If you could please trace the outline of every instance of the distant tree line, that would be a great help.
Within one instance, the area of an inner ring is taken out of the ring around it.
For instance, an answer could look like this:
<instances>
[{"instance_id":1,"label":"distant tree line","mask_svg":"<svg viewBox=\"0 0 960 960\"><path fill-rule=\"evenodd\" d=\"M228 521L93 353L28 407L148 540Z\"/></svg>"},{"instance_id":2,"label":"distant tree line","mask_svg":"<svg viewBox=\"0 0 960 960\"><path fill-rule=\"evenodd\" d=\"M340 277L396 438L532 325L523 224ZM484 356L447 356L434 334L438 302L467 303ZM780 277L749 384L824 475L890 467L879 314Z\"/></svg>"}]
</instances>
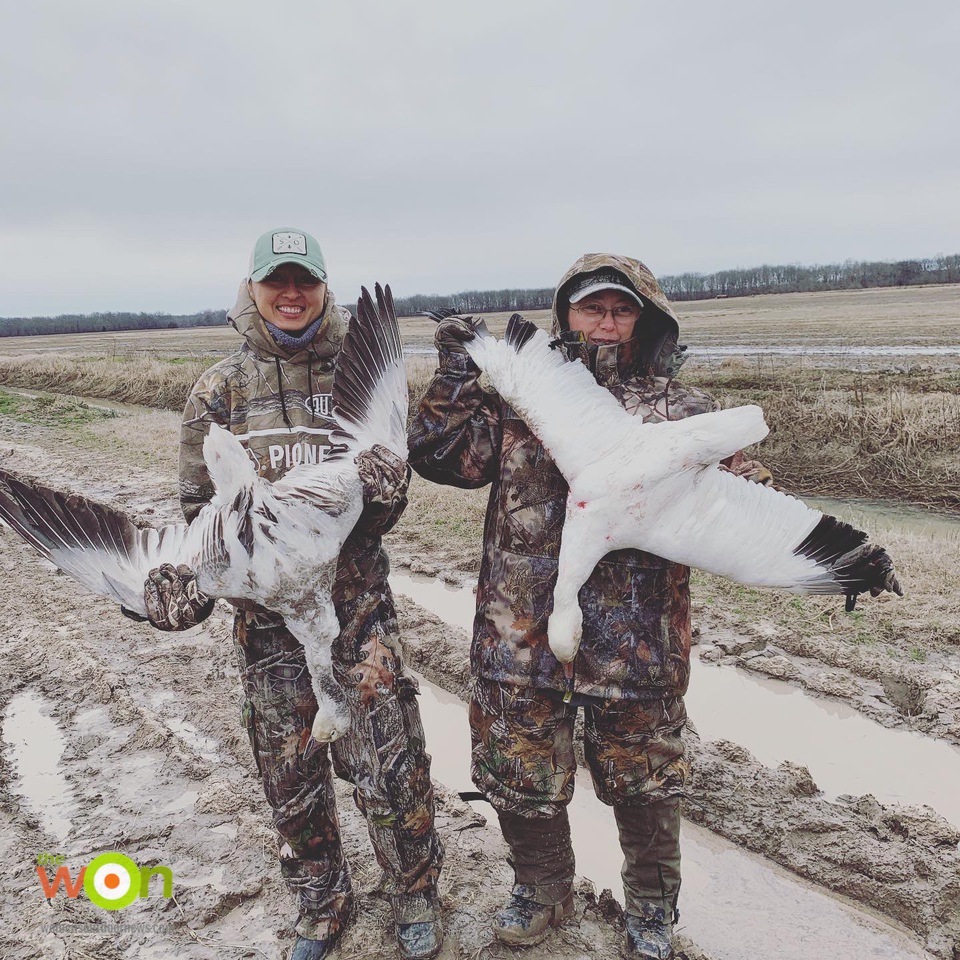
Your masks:
<instances>
[{"instance_id":1,"label":"distant tree line","mask_svg":"<svg viewBox=\"0 0 960 960\"><path fill-rule=\"evenodd\" d=\"M864 262L848 260L841 264L802 266L798 264L786 265L764 265L757 267L726 270L708 274L692 273L661 277L660 282L670 300L687 300L772 293L806 292L951 283L960 283L960 254L941 255L932 258L891 262Z\"/></svg>"},{"instance_id":2,"label":"distant tree line","mask_svg":"<svg viewBox=\"0 0 960 960\"><path fill-rule=\"evenodd\" d=\"M679 301L773 293L807 292L950 283L960 283L960 254L942 255L916 260L865 262L848 260L841 264L803 266L798 264L772 265L726 270L708 274L690 273L660 277L660 282L669 299ZM23 318L0 318L0 336L103 332L119 330L179 328L219 325L225 323L225 310L207 310L187 315L140 313L102 313ZM396 299L397 315L410 316L448 306L465 313L480 313L548 309L552 304L554 288L467 291L445 295L418 295Z\"/></svg>"},{"instance_id":3,"label":"distant tree line","mask_svg":"<svg viewBox=\"0 0 960 960\"><path fill-rule=\"evenodd\" d=\"M159 313L137 313L125 312L97 313L80 315L66 314L53 317L24 317L0 318L0 336L26 336L52 334L84 333L129 330L149 330L219 325L226 322L225 310L206 310L187 315L174 315Z\"/></svg>"},{"instance_id":4,"label":"distant tree line","mask_svg":"<svg viewBox=\"0 0 960 960\"><path fill-rule=\"evenodd\" d=\"M467 291L446 295L417 295L396 299L395 304L398 316L414 316L421 313L445 307L453 307L463 313L480 313L545 309L551 307L554 293L553 287L541 289L508 289L493 291Z\"/></svg>"},{"instance_id":5,"label":"distant tree line","mask_svg":"<svg viewBox=\"0 0 960 960\"><path fill-rule=\"evenodd\" d=\"M848 260L841 264L803 266L798 264L784 265L766 265L750 268L737 268L708 274L688 273L659 277L661 285L669 299L679 301L773 293L806 292L933 284L960 283L960 253L923 259L891 262L865 262ZM463 312L495 312L544 309L552 306L553 288L539 289L512 289L496 291L468 291L444 296L422 295L398 299L396 303L398 315L411 315L445 306L452 306Z\"/></svg>"}]
</instances>

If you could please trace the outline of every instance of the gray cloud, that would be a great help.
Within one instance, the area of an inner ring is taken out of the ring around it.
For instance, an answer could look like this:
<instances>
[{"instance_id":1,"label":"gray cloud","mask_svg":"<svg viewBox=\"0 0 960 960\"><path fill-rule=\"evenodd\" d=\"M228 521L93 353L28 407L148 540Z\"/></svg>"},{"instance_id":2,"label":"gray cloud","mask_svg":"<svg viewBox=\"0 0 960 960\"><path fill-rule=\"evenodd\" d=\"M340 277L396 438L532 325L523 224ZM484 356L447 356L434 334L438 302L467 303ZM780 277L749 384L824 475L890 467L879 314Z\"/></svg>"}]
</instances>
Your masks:
<instances>
[{"instance_id":1,"label":"gray cloud","mask_svg":"<svg viewBox=\"0 0 960 960\"><path fill-rule=\"evenodd\" d=\"M404 5L369 1L343 5L283 0L268 8L243 0L46 3L3 14L0 68L0 257L5 269L0 315L115 309L189 310L229 303L255 235L272 226L292 222L316 233L328 254L334 288L352 294L362 281L387 280L401 293L553 283L572 259L589 248L639 255L660 273L769 262L901 257L956 250L960 233L956 182L960 145L954 102L960 74L953 48L960 17L952 2L806 3L801 8L738 0L720 6L699 0L669 9L631 2L490 2L467 10L433 0Z\"/></svg>"}]
</instances>

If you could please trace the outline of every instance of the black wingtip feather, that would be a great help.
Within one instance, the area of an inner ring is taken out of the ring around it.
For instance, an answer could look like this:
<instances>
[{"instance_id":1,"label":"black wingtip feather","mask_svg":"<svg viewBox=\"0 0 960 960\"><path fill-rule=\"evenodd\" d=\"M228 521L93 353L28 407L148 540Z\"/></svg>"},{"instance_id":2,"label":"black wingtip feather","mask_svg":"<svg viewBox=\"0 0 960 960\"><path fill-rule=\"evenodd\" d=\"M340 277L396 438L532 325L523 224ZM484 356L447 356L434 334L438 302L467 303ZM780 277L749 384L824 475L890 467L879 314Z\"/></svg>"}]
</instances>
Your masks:
<instances>
[{"instance_id":1,"label":"black wingtip feather","mask_svg":"<svg viewBox=\"0 0 960 960\"><path fill-rule=\"evenodd\" d=\"M432 311L427 311L422 314L438 323L453 316L457 316L461 315L461 311L457 308L450 306L446 307L442 307Z\"/></svg>"},{"instance_id":2,"label":"black wingtip feather","mask_svg":"<svg viewBox=\"0 0 960 960\"><path fill-rule=\"evenodd\" d=\"M865 592L886 590L903 595L892 560L883 548L867 542L867 534L834 517L825 515L802 543L793 552L809 558L828 570L837 592L847 593L848 597L848 609L853 609L849 597Z\"/></svg>"},{"instance_id":3,"label":"black wingtip feather","mask_svg":"<svg viewBox=\"0 0 960 960\"><path fill-rule=\"evenodd\" d=\"M507 324L504 340L518 352L535 334L538 328L534 323L526 320L519 314L514 313L510 318Z\"/></svg>"}]
</instances>

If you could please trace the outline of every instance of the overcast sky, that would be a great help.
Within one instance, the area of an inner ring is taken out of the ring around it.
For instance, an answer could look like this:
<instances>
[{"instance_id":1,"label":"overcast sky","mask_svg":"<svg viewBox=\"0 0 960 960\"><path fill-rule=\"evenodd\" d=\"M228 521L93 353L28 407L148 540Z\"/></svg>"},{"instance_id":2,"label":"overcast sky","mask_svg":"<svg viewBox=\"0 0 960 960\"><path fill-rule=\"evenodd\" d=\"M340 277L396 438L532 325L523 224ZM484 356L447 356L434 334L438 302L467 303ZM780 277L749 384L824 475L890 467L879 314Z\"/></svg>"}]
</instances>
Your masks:
<instances>
[{"instance_id":1,"label":"overcast sky","mask_svg":"<svg viewBox=\"0 0 960 960\"><path fill-rule=\"evenodd\" d=\"M3 6L0 16L0 316L125 309L182 312L230 305L256 235L275 226L300 226L319 237L339 299L354 298L360 283L390 282L398 295L513 286L551 286L582 251L601 250L634 255L660 274L779 262L891 259L960 251L960 55L960 3L871 0L645 3L640 0L488 0L482 3L249 0L42 0Z\"/></svg>"}]
</instances>

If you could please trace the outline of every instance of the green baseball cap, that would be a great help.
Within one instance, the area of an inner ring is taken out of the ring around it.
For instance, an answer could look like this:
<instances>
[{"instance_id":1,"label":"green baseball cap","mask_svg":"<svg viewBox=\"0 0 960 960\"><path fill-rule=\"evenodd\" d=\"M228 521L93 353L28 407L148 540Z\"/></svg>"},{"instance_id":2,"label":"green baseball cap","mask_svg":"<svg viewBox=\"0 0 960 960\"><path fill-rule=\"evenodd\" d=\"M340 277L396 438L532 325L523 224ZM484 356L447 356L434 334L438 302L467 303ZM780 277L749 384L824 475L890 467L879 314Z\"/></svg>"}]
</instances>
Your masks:
<instances>
[{"instance_id":1,"label":"green baseball cap","mask_svg":"<svg viewBox=\"0 0 960 960\"><path fill-rule=\"evenodd\" d=\"M258 238L251 255L248 274L250 280L261 281L280 265L287 263L295 263L302 266L321 281L327 281L327 274L324 257L316 239L304 231L293 228L284 227L266 232Z\"/></svg>"}]
</instances>

